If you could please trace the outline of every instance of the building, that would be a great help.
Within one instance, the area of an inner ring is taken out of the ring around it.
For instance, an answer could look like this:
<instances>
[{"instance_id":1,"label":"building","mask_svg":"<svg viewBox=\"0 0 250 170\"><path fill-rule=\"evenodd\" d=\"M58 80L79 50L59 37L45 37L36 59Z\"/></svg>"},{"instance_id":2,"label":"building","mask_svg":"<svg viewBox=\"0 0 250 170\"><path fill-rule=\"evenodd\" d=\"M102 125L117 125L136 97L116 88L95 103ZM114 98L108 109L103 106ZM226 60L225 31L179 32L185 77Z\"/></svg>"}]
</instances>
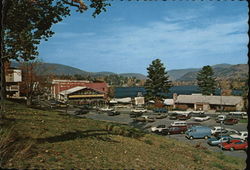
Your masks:
<instances>
[{"instance_id":1,"label":"building","mask_svg":"<svg viewBox=\"0 0 250 170\"><path fill-rule=\"evenodd\" d=\"M9 98L19 98L20 96L20 83L22 80L22 71L19 69L11 67L7 67L9 68L6 68L5 72L6 88L6 97Z\"/></svg>"},{"instance_id":2,"label":"building","mask_svg":"<svg viewBox=\"0 0 250 170\"><path fill-rule=\"evenodd\" d=\"M53 80L52 82L51 91L53 98L59 98L62 91L68 90L70 89L78 86L90 88L97 91L103 92L104 94L108 94L108 87L107 83L103 82L94 82L82 80Z\"/></svg>"},{"instance_id":3,"label":"building","mask_svg":"<svg viewBox=\"0 0 250 170\"><path fill-rule=\"evenodd\" d=\"M72 101L72 100L80 104L87 104L94 103L105 102L106 95L104 92L93 89L88 87L77 86L72 88L71 88L67 90L61 91L59 94L59 99L63 101Z\"/></svg>"},{"instance_id":4,"label":"building","mask_svg":"<svg viewBox=\"0 0 250 170\"><path fill-rule=\"evenodd\" d=\"M244 106L244 102L242 97L240 96L208 96L200 94L194 94L190 95L177 95L179 96L174 95L173 100L174 98L174 108L184 110L190 109L193 110L203 110L205 111L212 110L219 111L217 110L232 111L239 111L243 110Z\"/></svg>"}]
</instances>

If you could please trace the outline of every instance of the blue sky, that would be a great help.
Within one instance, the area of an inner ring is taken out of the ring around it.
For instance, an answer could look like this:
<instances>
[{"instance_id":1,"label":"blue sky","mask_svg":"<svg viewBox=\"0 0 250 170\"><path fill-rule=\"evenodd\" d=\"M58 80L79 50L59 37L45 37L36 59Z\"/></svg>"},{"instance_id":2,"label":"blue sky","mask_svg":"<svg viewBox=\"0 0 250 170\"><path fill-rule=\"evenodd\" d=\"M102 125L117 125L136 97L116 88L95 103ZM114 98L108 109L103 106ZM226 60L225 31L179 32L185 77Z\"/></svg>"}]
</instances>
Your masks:
<instances>
[{"instance_id":1,"label":"blue sky","mask_svg":"<svg viewBox=\"0 0 250 170\"><path fill-rule=\"evenodd\" d=\"M167 70L187 68L197 68L206 65L211 65L224 63L235 64L247 63L248 59L247 54L247 45L249 40L247 35L248 27L248 11L247 2L243 1L168 1L138 1L140 2L120 1L114 2L110 1L112 6L107 8L107 12L102 13L94 19L91 15L93 10L89 10L83 14L72 12L72 15L64 20L64 21L53 26L54 36L47 41L40 44L39 49L39 57L45 62L64 64L91 72L108 71L119 73L129 73L133 72L137 73L148 74L146 69L153 60L157 58L161 59Z\"/></svg>"}]
</instances>

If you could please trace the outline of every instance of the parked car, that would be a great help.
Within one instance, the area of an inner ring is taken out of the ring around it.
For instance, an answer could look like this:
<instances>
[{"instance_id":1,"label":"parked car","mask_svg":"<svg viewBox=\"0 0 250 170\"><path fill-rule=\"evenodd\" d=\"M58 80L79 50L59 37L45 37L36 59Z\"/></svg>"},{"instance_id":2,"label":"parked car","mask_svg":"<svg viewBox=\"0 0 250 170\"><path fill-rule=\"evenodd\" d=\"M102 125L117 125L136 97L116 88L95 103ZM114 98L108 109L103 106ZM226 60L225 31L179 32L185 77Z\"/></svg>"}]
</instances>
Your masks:
<instances>
[{"instance_id":1,"label":"parked car","mask_svg":"<svg viewBox=\"0 0 250 170\"><path fill-rule=\"evenodd\" d=\"M234 138L239 138L243 140L246 140L248 136L248 132L246 131L241 131L237 134L229 135Z\"/></svg>"},{"instance_id":2,"label":"parked car","mask_svg":"<svg viewBox=\"0 0 250 170\"><path fill-rule=\"evenodd\" d=\"M167 117L167 114L166 114L162 113L164 114L159 114L154 117L157 119L162 119Z\"/></svg>"},{"instance_id":3,"label":"parked car","mask_svg":"<svg viewBox=\"0 0 250 170\"><path fill-rule=\"evenodd\" d=\"M177 120L177 118L178 114L176 113L172 113L171 115L170 113L169 119L172 120Z\"/></svg>"},{"instance_id":4,"label":"parked car","mask_svg":"<svg viewBox=\"0 0 250 170\"><path fill-rule=\"evenodd\" d=\"M187 126L171 126L168 128L162 129L161 134L165 135L178 134L182 134L186 132L187 130Z\"/></svg>"},{"instance_id":5,"label":"parked car","mask_svg":"<svg viewBox=\"0 0 250 170\"><path fill-rule=\"evenodd\" d=\"M130 115L131 118L134 118L142 116L144 114L141 112L137 113L133 112L131 112Z\"/></svg>"},{"instance_id":6,"label":"parked car","mask_svg":"<svg viewBox=\"0 0 250 170\"><path fill-rule=\"evenodd\" d=\"M134 119L134 121L139 122L152 122L156 121L152 118L147 116L140 116L142 117L138 117Z\"/></svg>"},{"instance_id":7,"label":"parked car","mask_svg":"<svg viewBox=\"0 0 250 170\"><path fill-rule=\"evenodd\" d=\"M239 140L235 140L232 142L228 142L222 143L222 149L233 151L234 150L246 150L248 147L248 142L246 141Z\"/></svg>"},{"instance_id":8,"label":"parked car","mask_svg":"<svg viewBox=\"0 0 250 170\"><path fill-rule=\"evenodd\" d=\"M219 123L222 121L222 122L226 119L226 115L218 115L217 119L216 117L216 122Z\"/></svg>"},{"instance_id":9,"label":"parked car","mask_svg":"<svg viewBox=\"0 0 250 170\"><path fill-rule=\"evenodd\" d=\"M229 118L225 119L223 123L226 125L233 125L238 123L238 119L234 118Z\"/></svg>"},{"instance_id":10,"label":"parked car","mask_svg":"<svg viewBox=\"0 0 250 170\"><path fill-rule=\"evenodd\" d=\"M156 108L152 110L155 112L158 113L167 113L169 111L165 108Z\"/></svg>"},{"instance_id":11,"label":"parked car","mask_svg":"<svg viewBox=\"0 0 250 170\"><path fill-rule=\"evenodd\" d=\"M132 109L131 112L138 113L146 113L147 111L147 109L141 108L134 108L136 109Z\"/></svg>"},{"instance_id":12,"label":"parked car","mask_svg":"<svg viewBox=\"0 0 250 170\"><path fill-rule=\"evenodd\" d=\"M120 112L119 112L115 110L111 111L109 111L106 113L110 116L113 116L120 115Z\"/></svg>"},{"instance_id":13,"label":"parked car","mask_svg":"<svg viewBox=\"0 0 250 170\"><path fill-rule=\"evenodd\" d=\"M240 132L238 131L233 129L225 128L226 131L216 132L212 135L214 135L214 137L225 136L229 136L234 134L238 134Z\"/></svg>"},{"instance_id":14,"label":"parked car","mask_svg":"<svg viewBox=\"0 0 250 170\"><path fill-rule=\"evenodd\" d=\"M190 128L186 131L186 136L187 138L193 140L191 139L198 138L202 138L209 139L207 138L211 137L211 128L204 126L194 126Z\"/></svg>"},{"instance_id":15,"label":"parked car","mask_svg":"<svg viewBox=\"0 0 250 170\"><path fill-rule=\"evenodd\" d=\"M182 115L178 115L177 118L180 120L186 120L191 118L190 114L180 114Z\"/></svg>"},{"instance_id":16,"label":"parked car","mask_svg":"<svg viewBox=\"0 0 250 170\"><path fill-rule=\"evenodd\" d=\"M219 126L216 126L211 129L211 133L212 135L216 133L225 133L228 131L224 128Z\"/></svg>"},{"instance_id":17,"label":"parked car","mask_svg":"<svg viewBox=\"0 0 250 170\"><path fill-rule=\"evenodd\" d=\"M187 125L186 121L176 121L172 123L171 122L171 126L187 126Z\"/></svg>"},{"instance_id":18,"label":"parked car","mask_svg":"<svg viewBox=\"0 0 250 170\"><path fill-rule=\"evenodd\" d=\"M113 111L115 109L112 108L107 107L103 108L99 108L99 111L108 112L109 111Z\"/></svg>"},{"instance_id":19,"label":"parked car","mask_svg":"<svg viewBox=\"0 0 250 170\"><path fill-rule=\"evenodd\" d=\"M155 127L151 127L151 132L153 132L158 133L162 131L162 130L167 128L166 125L159 125Z\"/></svg>"},{"instance_id":20,"label":"parked car","mask_svg":"<svg viewBox=\"0 0 250 170\"><path fill-rule=\"evenodd\" d=\"M210 119L210 116L203 115L203 116L198 117L194 117L195 122L196 121L201 121L199 122L205 121Z\"/></svg>"},{"instance_id":21,"label":"parked car","mask_svg":"<svg viewBox=\"0 0 250 170\"><path fill-rule=\"evenodd\" d=\"M229 116L234 118L241 119L247 119L248 117L247 112L229 112Z\"/></svg>"},{"instance_id":22,"label":"parked car","mask_svg":"<svg viewBox=\"0 0 250 170\"><path fill-rule=\"evenodd\" d=\"M212 138L208 139L207 143L212 146L216 146L221 143L227 142L233 139L236 139L229 136L222 136L220 137Z\"/></svg>"},{"instance_id":23,"label":"parked car","mask_svg":"<svg viewBox=\"0 0 250 170\"><path fill-rule=\"evenodd\" d=\"M187 127L189 128L193 126L201 126L201 123L195 122L189 122L191 123L187 123Z\"/></svg>"}]
</instances>

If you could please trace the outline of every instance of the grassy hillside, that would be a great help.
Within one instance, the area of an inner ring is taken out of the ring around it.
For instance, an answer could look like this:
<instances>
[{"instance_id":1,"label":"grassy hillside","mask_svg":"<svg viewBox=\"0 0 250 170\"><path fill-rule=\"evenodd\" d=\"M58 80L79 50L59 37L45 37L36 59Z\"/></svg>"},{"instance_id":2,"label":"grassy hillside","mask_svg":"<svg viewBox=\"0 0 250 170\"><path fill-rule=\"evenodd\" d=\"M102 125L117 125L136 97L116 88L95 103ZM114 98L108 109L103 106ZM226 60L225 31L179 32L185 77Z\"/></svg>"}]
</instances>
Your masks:
<instances>
[{"instance_id":1,"label":"grassy hillside","mask_svg":"<svg viewBox=\"0 0 250 170\"><path fill-rule=\"evenodd\" d=\"M2 164L2 168L16 168L20 169L27 168L31 169L38 168L52 169L54 168L58 169L62 168L66 169L75 168L112 168L129 169L133 168L137 169L141 168L170 169L219 169L244 169L245 165L244 159L233 158L217 153L213 153L205 148L199 148L179 142L173 139L167 139L160 136L148 134L144 134L140 131L130 127L112 124L105 122L92 120L84 118L77 118L60 113L51 111L44 111L33 109L29 109L21 105L7 102L7 119L0 122L2 128L0 132L0 154Z\"/></svg>"}]
</instances>

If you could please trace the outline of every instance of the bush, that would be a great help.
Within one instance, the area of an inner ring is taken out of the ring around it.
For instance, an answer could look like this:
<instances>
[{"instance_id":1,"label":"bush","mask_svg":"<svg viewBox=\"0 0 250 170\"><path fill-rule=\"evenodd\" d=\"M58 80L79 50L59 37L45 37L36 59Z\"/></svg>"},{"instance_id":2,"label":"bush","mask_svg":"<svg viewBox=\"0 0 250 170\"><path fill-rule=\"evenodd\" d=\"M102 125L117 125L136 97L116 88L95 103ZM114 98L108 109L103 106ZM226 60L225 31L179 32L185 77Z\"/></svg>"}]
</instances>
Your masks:
<instances>
[{"instance_id":1,"label":"bush","mask_svg":"<svg viewBox=\"0 0 250 170\"><path fill-rule=\"evenodd\" d=\"M141 130L134 128L126 126L117 125L113 124L109 124L106 126L106 130L107 130L112 134L124 136L126 137L139 138L143 136L144 136L145 133Z\"/></svg>"},{"instance_id":2,"label":"bush","mask_svg":"<svg viewBox=\"0 0 250 170\"><path fill-rule=\"evenodd\" d=\"M154 143L150 140L145 140L144 142L147 144L152 145Z\"/></svg>"}]
</instances>

